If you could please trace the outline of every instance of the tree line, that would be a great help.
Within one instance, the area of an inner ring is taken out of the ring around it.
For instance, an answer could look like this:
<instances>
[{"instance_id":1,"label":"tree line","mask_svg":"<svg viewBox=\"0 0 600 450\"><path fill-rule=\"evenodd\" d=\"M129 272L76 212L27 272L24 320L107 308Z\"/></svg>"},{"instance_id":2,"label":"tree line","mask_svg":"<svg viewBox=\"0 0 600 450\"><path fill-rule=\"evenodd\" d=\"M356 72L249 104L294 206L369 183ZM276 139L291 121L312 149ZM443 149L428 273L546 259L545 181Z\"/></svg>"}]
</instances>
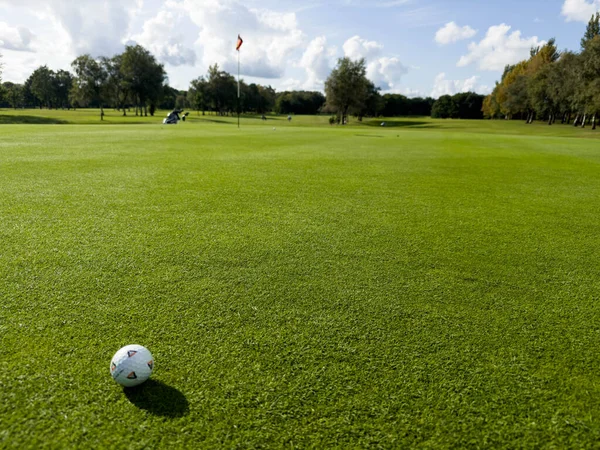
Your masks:
<instances>
[{"instance_id":1,"label":"tree line","mask_svg":"<svg viewBox=\"0 0 600 450\"><path fill-rule=\"evenodd\" d=\"M429 116L448 118L481 118L482 97L472 93L441 97L438 101L430 97L409 98L400 94L382 94L366 76L366 63L364 59L356 61L341 57L325 83L325 94L313 91L291 91L277 92L271 87L237 81L234 76L220 69L217 64L210 67L207 74L192 80L187 91L181 91L169 86L164 66L145 48L136 45L126 47L123 53L110 57L94 58L87 54L78 57L71 63L71 71L60 70L54 71L45 65L37 68L23 84L8 82L1 84L5 95L0 94L0 106L15 108L31 107L42 108L99 108L102 116L104 108L113 108L125 115L133 108L136 115L154 115L155 109L192 109L204 114L229 115L237 113L238 109L243 113L265 114L271 112L279 114L326 114L331 116L330 123L346 124L350 115L360 120L364 117Z\"/></svg>"},{"instance_id":2,"label":"tree line","mask_svg":"<svg viewBox=\"0 0 600 450\"><path fill-rule=\"evenodd\" d=\"M583 127L590 124L595 130L600 109L600 13L596 13L590 20L581 42L580 52L567 51L559 52L553 38L545 45L531 50L529 59L506 67L500 81L496 85L491 95L485 98L483 106L483 114L488 118L520 119L532 124L535 119L548 121L551 126L557 121Z\"/></svg>"},{"instance_id":3,"label":"tree line","mask_svg":"<svg viewBox=\"0 0 600 450\"><path fill-rule=\"evenodd\" d=\"M326 95L316 91L291 91L277 92L272 87L240 81L239 86L234 76L220 69L217 64L210 67L207 74L191 81L188 90L178 90L169 86L164 66L147 50L140 45L126 46L124 53L115 56L94 58L88 54L77 57L72 63L70 71L62 70L54 71L45 65L36 69L23 84L8 82L0 83L0 106L14 108L99 108L102 116L104 108L113 108L125 114L133 108L136 115L154 115L155 109L191 109L203 114L229 115L237 112L261 114L272 112L279 114L324 114L333 115L338 123L346 123L349 114L359 118L384 116L429 116L435 101L431 98L411 98L398 94L381 95L378 88L367 78L365 60L353 61L347 58L341 58L326 84Z\"/></svg>"},{"instance_id":4,"label":"tree line","mask_svg":"<svg viewBox=\"0 0 600 450\"><path fill-rule=\"evenodd\" d=\"M163 65L158 63L151 53L139 45L125 47L125 51L111 58L101 57L96 59L87 54L77 57L71 64L72 72L62 70L54 71L45 65L36 69L23 84L7 82L3 83L3 105L13 108L30 107L66 109L86 107L93 107L102 109L110 106L120 110L126 115L127 108L135 107L135 113L147 115L149 110L153 113L165 91L166 72Z\"/></svg>"}]
</instances>

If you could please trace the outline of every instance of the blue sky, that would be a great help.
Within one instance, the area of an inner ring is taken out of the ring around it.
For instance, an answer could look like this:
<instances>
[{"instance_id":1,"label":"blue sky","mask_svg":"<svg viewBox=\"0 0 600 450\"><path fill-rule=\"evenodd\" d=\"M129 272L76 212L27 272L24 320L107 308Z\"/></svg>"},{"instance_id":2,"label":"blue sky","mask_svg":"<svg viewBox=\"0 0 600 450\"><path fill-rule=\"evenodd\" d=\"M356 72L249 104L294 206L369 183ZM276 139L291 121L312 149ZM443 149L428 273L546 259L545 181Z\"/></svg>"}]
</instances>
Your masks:
<instances>
[{"instance_id":1,"label":"blue sky","mask_svg":"<svg viewBox=\"0 0 600 450\"><path fill-rule=\"evenodd\" d=\"M587 22L593 12L600 10L600 0L478 0L349 0L286 2L267 0L81 0L74 2L59 0L0 0L0 43L5 81L23 82L36 67L46 64L53 69L67 69L76 56L85 53L110 56L123 50L125 43L139 43L152 51L166 67L170 82L176 88L187 89L191 80L206 73L208 66L216 62L231 73L237 70L237 55L234 49L237 33L241 34L245 42L241 53L242 75L247 81L270 85L278 89L323 89L323 82L339 57L366 58L369 76L383 91L435 97L466 90L488 93L499 78L504 65L526 58L530 48L555 36L559 48L577 50Z\"/></svg>"}]
</instances>

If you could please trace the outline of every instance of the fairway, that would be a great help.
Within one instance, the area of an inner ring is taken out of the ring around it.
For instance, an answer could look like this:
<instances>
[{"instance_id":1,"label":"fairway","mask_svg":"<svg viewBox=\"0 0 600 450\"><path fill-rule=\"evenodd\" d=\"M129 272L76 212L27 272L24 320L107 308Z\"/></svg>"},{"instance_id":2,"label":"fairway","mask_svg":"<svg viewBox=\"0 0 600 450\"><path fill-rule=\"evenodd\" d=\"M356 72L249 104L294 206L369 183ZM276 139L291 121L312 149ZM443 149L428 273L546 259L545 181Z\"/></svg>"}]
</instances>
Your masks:
<instances>
[{"instance_id":1,"label":"fairway","mask_svg":"<svg viewBox=\"0 0 600 450\"><path fill-rule=\"evenodd\" d=\"M87 124L16 125L14 117L0 126L0 448L594 448L600 440L600 142L593 131L538 124L390 119L386 128L374 121L345 128L326 125L328 117L260 120L246 117L238 130L234 119L192 115L187 123L169 127L147 118L130 125L109 113L104 124ZM127 391L112 381L108 366L115 351L130 343L150 348L157 364L150 382ZM59 113L50 123L70 122Z\"/></svg>"}]
</instances>

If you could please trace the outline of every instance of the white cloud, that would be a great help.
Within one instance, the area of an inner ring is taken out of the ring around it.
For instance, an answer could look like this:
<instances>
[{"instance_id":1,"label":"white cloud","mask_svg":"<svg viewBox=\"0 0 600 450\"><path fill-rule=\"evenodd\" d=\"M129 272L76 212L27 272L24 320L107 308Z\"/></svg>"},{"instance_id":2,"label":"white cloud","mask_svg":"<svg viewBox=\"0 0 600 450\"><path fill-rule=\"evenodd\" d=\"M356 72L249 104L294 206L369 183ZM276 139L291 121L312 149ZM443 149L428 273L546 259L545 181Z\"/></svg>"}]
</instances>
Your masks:
<instances>
[{"instance_id":1,"label":"white cloud","mask_svg":"<svg viewBox=\"0 0 600 450\"><path fill-rule=\"evenodd\" d=\"M371 59L380 55L383 49L383 45L373 41L368 41L358 36L354 36L347 40L343 45L344 55L347 57L355 60L363 58L367 60Z\"/></svg>"},{"instance_id":2,"label":"white cloud","mask_svg":"<svg viewBox=\"0 0 600 450\"><path fill-rule=\"evenodd\" d=\"M393 91L398 85L402 76L408 73L408 69L402 64L398 58L394 57L381 57L372 62L367 65L367 77L378 87L382 89L382 91Z\"/></svg>"},{"instance_id":3,"label":"white cloud","mask_svg":"<svg viewBox=\"0 0 600 450\"><path fill-rule=\"evenodd\" d=\"M291 78L285 80L281 83L280 90L283 91L290 91L297 90L302 88L303 84L301 81L296 79Z\"/></svg>"},{"instance_id":4,"label":"white cloud","mask_svg":"<svg viewBox=\"0 0 600 450\"><path fill-rule=\"evenodd\" d=\"M478 43L472 42L468 47L469 53L461 57L457 65L461 67L467 66L473 63L478 62L480 70L498 71L502 71L506 65L516 63L529 57L530 49L533 47L543 46L545 42L539 40L537 36L529 38L521 38L521 31L515 31L508 35L511 27L505 24L490 27L486 34L485 38Z\"/></svg>"},{"instance_id":5,"label":"white cloud","mask_svg":"<svg viewBox=\"0 0 600 450\"><path fill-rule=\"evenodd\" d=\"M331 71L332 63L332 59L335 55L336 49L332 47L327 47L327 38L323 35L312 40L309 44L300 61L299 66L305 70L307 74L307 79L302 87L307 90L323 90L324 83Z\"/></svg>"},{"instance_id":6,"label":"white cloud","mask_svg":"<svg viewBox=\"0 0 600 450\"><path fill-rule=\"evenodd\" d=\"M58 33L59 28L69 36L65 43L69 46L74 54L90 53L94 56L111 56L123 49L123 43L128 33L132 19L141 6L141 0L134 2L124 2L120 0L79 0L75 2L66 2L62 0L20 0L16 6L14 1L0 0L0 4L6 5L17 8L22 8L23 12L29 13L53 25L54 30ZM43 37L54 43L58 42L55 36L49 35Z\"/></svg>"},{"instance_id":7,"label":"white cloud","mask_svg":"<svg viewBox=\"0 0 600 450\"><path fill-rule=\"evenodd\" d=\"M200 30L195 44L197 52L202 54L202 62L206 66L218 63L221 68L232 73L237 73L237 53L235 49L237 34L241 34L244 41L241 54L242 62L242 75L265 78L279 78L284 75L291 53L302 45L305 38L303 32L299 29L295 13L284 13L263 9L252 9L235 0L186 0L174 3L182 6L192 21Z\"/></svg>"},{"instance_id":8,"label":"white cloud","mask_svg":"<svg viewBox=\"0 0 600 450\"><path fill-rule=\"evenodd\" d=\"M482 94L487 94L491 91L488 86L480 85L478 76L474 76L464 80L448 80L445 73L441 73L436 76L433 89L430 97L437 98L444 95L452 95L464 92L474 92Z\"/></svg>"},{"instance_id":9,"label":"white cloud","mask_svg":"<svg viewBox=\"0 0 600 450\"><path fill-rule=\"evenodd\" d=\"M423 97L425 96L422 91L418 89L414 89L407 87L399 87L385 92L385 94L400 94L405 96L409 98Z\"/></svg>"},{"instance_id":10,"label":"white cloud","mask_svg":"<svg viewBox=\"0 0 600 450\"><path fill-rule=\"evenodd\" d=\"M133 36L131 39L148 49L156 56L159 61L175 66L188 65L194 65L196 61L196 52L191 46L187 46L188 39L186 39L183 23L189 20L183 9L174 7L168 1L165 9L159 11L157 15L145 22L141 33Z\"/></svg>"},{"instance_id":11,"label":"white cloud","mask_svg":"<svg viewBox=\"0 0 600 450\"><path fill-rule=\"evenodd\" d=\"M401 77L408 72L408 68L404 66L397 57L382 56L384 46L377 42L363 39L359 36L354 36L346 41L343 45L344 55L349 58L355 60L363 58L367 61L367 77L378 87L385 91L392 91L397 90Z\"/></svg>"},{"instance_id":12,"label":"white cloud","mask_svg":"<svg viewBox=\"0 0 600 450\"><path fill-rule=\"evenodd\" d=\"M461 27L454 22L449 22L443 27L438 30L435 37L436 42L442 45L446 45L452 43L471 38L478 32L469 26L465 26Z\"/></svg>"},{"instance_id":13,"label":"white cloud","mask_svg":"<svg viewBox=\"0 0 600 450\"><path fill-rule=\"evenodd\" d=\"M31 45L34 35L29 29L21 26L13 27L4 22L0 22L0 47L8 50L23 51L32 51Z\"/></svg>"},{"instance_id":14,"label":"white cloud","mask_svg":"<svg viewBox=\"0 0 600 450\"><path fill-rule=\"evenodd\" d=\"M195 66L202 71L214 63L230 73L237 73L237 54L235 44L238 32L242 35L245 42L241 54L241 75L262 78L280 78L284 76L292 55L305 41L305 36L298 25L295 13L279 12L263 8L254 8L239 0L168 0L157 9L140 0L133 1L111 0L79 0L75 3L62 0L21 0L17 7L12 0L0 0L0 7L4 6L12 11L19 9L22 13L44 24L45 32L35 29L38 40L50 43L57 49L42 54L38 49L39 58L54 68L64 68L64 57L60 62L60 67L54 53L68 53L69 64L77 55L89 53L95 56L110 56L122 52L125 44L136 42L149 49L160 61L172 66ZM2 39L5 45L9 41L14 48L13 40ZM56 47L56 42L63 43Z\"/></svg>"},{"instance_id":15,"label":"white cloud","mask_svg":"<svg viewBox=\"0 0 600 450\"><path fill-rule=\"evenodd\" d=\"M389 8L392 8L408 4L412 2L412 0L343 0L341 3L347 6L364 7Z\"/></svg>"},{"instance_id":16,"label":"white cloud","mask_svg":"<svg viewBox=\"0 0 600 450\"><path fill-rule=\"evenodd\" d=\"M590 1L586 0L565 0L565 1L562 7L562 15L565 16L567 21L577 21L587 23L593 14L600 10L600 0L594 0Z\"/></svg>"},{"instance_id":17,"label":"white cloud","mask_svg":"<svg viewBox=\"0 0 600 450\"><path fill-rule=\"evenodd\" d=\"M406 88L404 88L399 90L399 92L409 98L423 97L424 96L420 90L416 89Z\"/></svg>"}]
</instances>

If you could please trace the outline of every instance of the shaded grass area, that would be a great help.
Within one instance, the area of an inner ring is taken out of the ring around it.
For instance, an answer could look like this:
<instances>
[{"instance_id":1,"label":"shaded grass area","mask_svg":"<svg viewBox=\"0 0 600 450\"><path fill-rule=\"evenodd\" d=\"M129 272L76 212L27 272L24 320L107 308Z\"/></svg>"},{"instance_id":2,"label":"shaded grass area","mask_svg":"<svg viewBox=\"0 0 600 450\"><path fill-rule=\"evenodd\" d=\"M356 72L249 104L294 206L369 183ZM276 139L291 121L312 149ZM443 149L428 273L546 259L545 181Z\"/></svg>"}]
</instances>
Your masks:
<instances>
[{"instance_id":1,"label":"shaded grass area","mask_svg":"<svg viewBox=\"0 0 600 450\"><path fill-rule=\"evenodd\" d=\"M293 116L291 121L287 121L287 115L277 115L269 114L266 121L261 120L261 115L241 115L241 127L290 128L309 128L306 132L311 133L313 128L320 128L341 131L348 128L361 129L388 128L397 130L410 129L429 131L446 131L473 134L480 134L529 136L535 138L542 136L557 137L600 138L600 130L576 128L567 124L555 124L549 127L546 122L536 122L528 126L522 121L490 120L475 121L471 120L433 119L426 117L384 118L366 118L361 121L355 118L350 118L350 123L345 126L329 125L329 115L305 116ZM35 118L39 117L39 123L79 124L108 126L115 125L162 125L162 121L169 111L157 111L154 116L135 116L133 110L128 112L125 118L120 111L105 109L104 121L100 121L100 110L89 109L75 110L18 110L0 109L0 124L13 123L37 123ZM237 116L221 116L208 112L191 111L186 123L182 122L177 127L186 127L201 126L201 130L216 125L237 125ZM381 127L382 122L386 122L386 127ZM22 116L28 117L22 120Z\"/></svg>"},{"instance_id":2,"label":"shaded grass area","mask_svg":"<svg viewBox=\"0 0 600 450\"><path fill-rule=\"evenodd\" d=\"M437 124L430 120L419 120L415 119L411 120L387 119L372 119L370 120L365 120L364 125L371 127L399 128L440 128L441 124Z\"/></svg>"},{"instance_id":3,"label":"shaded grass area","mask_svg":"<svg viewBox=\"0 0 600 450\"><path fill-rule=\"evenodd\" d=\"M181 127L5 126L0 135L0 276L3 280L0 307L0 447L260 447L539 448L593 448L600 438L600 302L598 211L600 207L600 157L592 140L542 136L490 135L490 129L468 131L277 126L277 133L261 124L240 129L197 121ZM130 392L115 386L109 375L109 359L118 348L131 342L146 345L157 359L153 382Z\"/></svg>"},{"instance_id":4,"label":"shaded grass area","mask_svg":"<svg viewBox=\"0 0 600 450\"><path fill-rule=\"evenodd\" d=\"M55 118L38 116L20 115L14 115L0 114L0 124L36 124L34 125L43 124L66 124L69 123L65 120Z\"/></svg>"}]
</instances>

